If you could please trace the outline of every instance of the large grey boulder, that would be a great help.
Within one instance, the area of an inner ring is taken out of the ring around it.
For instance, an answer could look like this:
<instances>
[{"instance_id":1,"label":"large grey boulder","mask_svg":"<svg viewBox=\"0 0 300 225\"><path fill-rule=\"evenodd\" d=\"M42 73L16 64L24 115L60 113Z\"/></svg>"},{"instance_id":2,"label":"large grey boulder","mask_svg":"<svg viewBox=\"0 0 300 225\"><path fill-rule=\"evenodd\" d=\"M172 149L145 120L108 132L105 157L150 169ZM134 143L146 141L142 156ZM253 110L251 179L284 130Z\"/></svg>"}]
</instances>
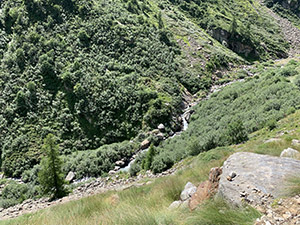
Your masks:
<instances>
[{"instance_id":1,"label":"large grey boulder","mask_svg":"<svg viewBox=\"0 0 300 225\"><path fill-rule=\"evenodd\" d=\"M184 190L181 193L180 198L183 202L184 201L188 199L196 192L197 188L195 185L190 182L188 182L185 186Z\"/></svg>"},{"instance_id":2,"label":"large grey boulder","mask_svg":"<svg viewBox=\"0 0 300 225\"><path fill-rule=\"evenodd\" d=\"M300 152L296 150L291 148L286 148L288 149L283 150L281 153L280 157L285 157L289 158L300 159Z\"/></svg>"},{"instance_id":3,"label":"large grey boulder","mask_svg":"<svg viewBox=\"0 0 300 225\"><path fill-rule=\"evenodd\" d=\"M223 172L220 179L218 191L218 195L224 197L229 202L235 205L241 205L243 201L256 205L259 204L264 204L265 198L279 198L286 190L287 181L289 177L300 176L300 161L289 158L283 158L257 154L244 152L232 154L224 163L223 168Z\"/></svg>"}]
</instances>

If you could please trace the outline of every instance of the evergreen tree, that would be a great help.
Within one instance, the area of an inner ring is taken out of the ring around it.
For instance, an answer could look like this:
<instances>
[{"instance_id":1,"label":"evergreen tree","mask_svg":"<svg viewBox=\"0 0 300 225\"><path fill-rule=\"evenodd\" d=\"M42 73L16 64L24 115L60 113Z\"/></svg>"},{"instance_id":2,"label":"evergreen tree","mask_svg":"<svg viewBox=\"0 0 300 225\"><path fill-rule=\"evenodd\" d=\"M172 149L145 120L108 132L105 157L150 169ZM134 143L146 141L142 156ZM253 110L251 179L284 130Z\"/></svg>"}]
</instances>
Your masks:
<instances>
[{"instance_id":1,"label":"evergreen tree","mask_svg":"<svg viewBox=\"0 0 300 225\"><path fill-rule=\"evenodd\" d=\"M55 198L59 198L64 196L66 192L63 186L65 182L63 176L61 166L62 168L62 163L59 157L58 145L55 144L55 142L54 135L50 134L44 139L44 144L42 148L46 155L41 162L41 170L38 175L39 181L43 189L44 193L49 194L53 194L54 199Z\"/></svg>"}]
</instances>

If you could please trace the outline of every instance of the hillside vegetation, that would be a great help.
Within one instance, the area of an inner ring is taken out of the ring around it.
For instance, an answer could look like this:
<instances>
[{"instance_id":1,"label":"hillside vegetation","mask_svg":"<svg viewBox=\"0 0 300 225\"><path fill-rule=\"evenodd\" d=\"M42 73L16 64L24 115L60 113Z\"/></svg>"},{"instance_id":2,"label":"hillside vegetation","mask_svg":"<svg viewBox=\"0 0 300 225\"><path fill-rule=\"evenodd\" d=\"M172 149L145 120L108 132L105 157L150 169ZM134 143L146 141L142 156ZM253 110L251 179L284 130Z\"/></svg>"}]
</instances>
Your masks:
<instances>
[{"instance_id":1,"label":"hillside vegetation","mask_svg":"<svg viewBox=\"0 0 300 225\"><path fill-rule=\"evenodd\" d=\"M249 134L264 127L275 127L278 120L292 113L299 108L300 92L299 63L296 59L281 67L276 65L273 60L287 57L291 46L286 40L278 23L257 0L189 0L64 0L1 0L0 8L0 170L6 178L19 178L23 182L1 179L1 183L6 185L0 197L0 208L6 208L30 198L37 198L42 196L38 175L41 169L40 163L45 156L42 148L43 140L50 134L54 135L53 140L59 147L59 153L63 162L61 177L72 171L76 173L76 179L88 177L106 176L116 165L116 161L123 160L126 164L140 148L141 142L148 138L154 145L149 154L140 155L130 172L132 176L149 168L156 173L164 171L183 159L217 147L240 143L248 140ZM165 124L164 137L168 137L182 129L181 113L191 101L203 99L213 85L225 83L236 79L244 79L215 94L195 107L188 131L161 143L150 134L161 124ZM289 8L284 4L278 4L292 16L287 16L295 25L299 22L297 7L293 5ZM275 1L268 1L267 8L279 7ZM162 204L169 203L169 197Z\"/></svg>"},{"instance_id":2,"label":"hillside vegetation","mask_svg":"<svg viewBox=\"0 0 300 225\"><path fill-rule=\"evenodd\" d=\"M168 130L176 130L180 127L176 116L179 112L184 87L193 93L207 90L213 82L211 72L218 68L225 68L232 64L242 63L244 60L216 41L209 43L213 39L207 34L220 27L224 28L243 43L241 39L250 40L255 56L263 59L280 56L286 52L288 47L280 34L278 26L268 17L256 12L255 6L246 1L223 2L217 1L198 2L162 1L65 1L6 0L1 2L0 21L1 36L0 45L1 68L0 77L1 106L0 111L1 128L0 139L2 168L7 176L20 177L23 172L38 164L41 158L40 147L43 139L49 132L57 135L62 154L69 154L76 151L94 149L106 144L127 140L136 136L141 129L156 128L159 123L167 124ZM184 31L184 26L173 26L174 23L192 24L195 35L188 40L189 34ZM258 50L257 45L259 40L263 40L267 49ZM248 23L253 25L253 33L244 34ZM199 52L191 58L196 46L200 46Z\"/></svg>"},{"instance_id":3,"label":"hillside vegetation","mask_svg":"<svg viewBox=\"0 0 300 225\"><path fill-rule=\"evenodd\" d=\"M268 126L276 126L276 121L292 113L299 108L300 96L300 91L298 83L300 68L299 62L292 60L284 67L265 64L265 65L258 65L258 68L252 70L256 75L241 82L237 82L212 95L208 100L202 101L194 108L195 112L192 116L188 130L181 135L166 141L157 148L157 155L155 156L151 167L154 172L161 172L171 167L174 163L179 161L189 155L196 155L201 152L209 150L218 146L224 146L232 144L236 144L248 140L248 134Z\"/></svg>"},{"instance_id":4,"label":"hillside vegetation","mask_svg":"<svg viewBox=\"0 0 300 225\"><path fill-rule=\"evenodd\" d=\"M207 179L210 168L220 166L228 156L238 151L244 151L279 156L282 150L292 146L293 148L300 150L298 146L291 145L293 139L300 139L300 131L299 126L300 110L282 120L278 121L277 127L270 131L269 128L264 128L250 135L250 139L243 144L226 147L218 148L200 154L184 161L186 167L175 174L175 175L154 180L152 184L145 185L141 187L135 187L119 192L109 192L93 196L76 201L46 209L33 214L25 215L16 219L0 222L0 224L97 224L197 224L219 225L230 224L252 225L260 215L254 208L237 209L229 206L221 200L217 199L211 199L202 205L199 210L191 211L187 209L169 210L168 207L173 201L178 200L181 192L188 181L198 184ZM277 141L267 143L266 141L276 137ZM117 193L119 200L114 200ZM143 184L150 180L146 179Z\"/></svg>"}]
</instances>

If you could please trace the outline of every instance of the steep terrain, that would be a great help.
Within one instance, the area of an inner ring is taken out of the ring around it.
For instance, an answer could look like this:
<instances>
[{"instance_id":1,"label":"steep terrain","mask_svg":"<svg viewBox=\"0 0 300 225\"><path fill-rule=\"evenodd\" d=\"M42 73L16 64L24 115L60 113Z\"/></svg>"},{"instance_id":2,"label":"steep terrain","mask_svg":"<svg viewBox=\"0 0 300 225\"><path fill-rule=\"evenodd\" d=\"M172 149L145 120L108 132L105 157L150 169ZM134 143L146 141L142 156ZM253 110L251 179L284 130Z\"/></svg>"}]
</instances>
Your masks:
<instances>
[{"instance_id":1,"label":"steep terrain","mask_svg":"<svg viewBox=\"0 0 300 225\"><path fill-rule=\"evenodd\" d=\"M195 0L121 0L113 1L95 0L91 1L83 0L2 0L0 4L0 210L7 217L23 213L18 207L33 207L31 199L20 205L26 199L43 197L38 176L45 153L41 148L44 138L50 133L55 135L63 163L63 176L70 174L75 183L66 186L70 189L86 190L80 184L93 177L98 179L90 186L97 190L107 186L110 191L115 184L108 181L110 176L119 185L142 180L141 176L137 178L127 178L151 170L155 175L144 176L153 179L168 174L167 170L174 172L173 165L185 159L216 148L207 154L208 162L183 171L187 178L179 174L179 187L172 186L163 193L168 196L159 207L149 209L146 201L144 205L149 211L149 217L158 223L165 218L157 217L156 213L178 197L178 191L189 176L199 183L199 177L188 175L200 167L201 181L207 171L202 167L217 166L230 154L217 148L241 143L251 139L252 133L262 129L275 129L278 121L299 109L300 95L300 55L299 6L296 1L207 0L203 1ZM163 184L139 189L145 194L164 187L164 180ZM237 216L250 215L247 221L251 221L258 212L246 210ZM103 215L108 224L125 222L121 218L109 220ZM115 173L130 162L130 172ZM43 206L57 204L60 200L50 203L43 200L35 200ZM67 201L83 196L75 191L78 195L67 197ZM16 208L2 209L18 204ZM215 157L220 160L211 162ZM86 189L92 193L96 190Z\"/></svg>"}]
</instances>

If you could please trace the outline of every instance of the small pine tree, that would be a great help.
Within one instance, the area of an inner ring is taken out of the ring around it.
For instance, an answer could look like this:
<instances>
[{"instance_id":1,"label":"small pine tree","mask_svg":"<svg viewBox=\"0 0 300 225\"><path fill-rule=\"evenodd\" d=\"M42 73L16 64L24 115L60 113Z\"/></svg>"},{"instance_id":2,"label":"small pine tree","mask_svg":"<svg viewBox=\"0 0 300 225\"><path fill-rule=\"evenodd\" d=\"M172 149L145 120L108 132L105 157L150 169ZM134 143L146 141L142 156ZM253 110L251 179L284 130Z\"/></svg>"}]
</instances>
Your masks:
<instances>
[{"instance_id":1,"label":"small pine tree","mask_svg":"<svg viewBox=\"0 0 300 225\"><path fill-rule=\"evenodd\" d=\"M155 155L155 149L152 143L151 145L147 153L147 154L144 165L144 169L147 170L151 169L151 165L154 157Z\"/></svg>"},{"instance_id":2,"label":"small pine tree","mask_svg":"<svg viewBox=\"0 0 300 225\"><path fill-rule=\"evenodd\" d=\"M46 154L46 156L42 159L41 164L41 169L39 173L38 174L38 178L43 190L45 194L53 194L53 198L58 198L63 197L66 193L66 192L63 186L65 182L63 176L61 166L62 168L62 163L59 157L59 152L58 150L59 146L55 144L55 142L54 135L50 134L45 138L44 143L42 149Z\"/></svg>"}]
</instances>

